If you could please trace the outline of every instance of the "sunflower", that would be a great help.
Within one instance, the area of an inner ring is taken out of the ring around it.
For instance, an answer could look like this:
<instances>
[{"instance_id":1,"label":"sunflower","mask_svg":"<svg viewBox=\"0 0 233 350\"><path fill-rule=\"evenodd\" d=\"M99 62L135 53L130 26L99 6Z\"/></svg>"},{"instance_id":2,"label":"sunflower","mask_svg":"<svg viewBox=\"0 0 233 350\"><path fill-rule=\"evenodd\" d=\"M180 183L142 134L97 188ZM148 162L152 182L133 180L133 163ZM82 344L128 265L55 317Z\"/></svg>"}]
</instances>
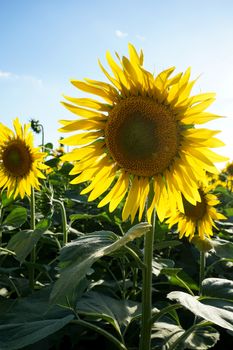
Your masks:
<instances>
[{"instance_id":1,"label":"sunflower","mask_svg":"<svg viewBox=\"0 0 233 350\"><path fill-rule=\"evenodd\" d=\"M222 187L227 188L228 185L227 176L225 173L221 172L218 173L220 174L212 174L212 176L208 176L208 186L209 190L213 190L213 191L219 187Z\"/></svg>"},{"instance_id":2,"label":"sunflower","mask_svg":"<svg viewBox=\"0 0 233 350\"><path fill-rule=\"evenodd\" d=\"M7 189L7 197L13 196L15 199L19 193L22 199L26 194L30 196L32 187L38 189L40 188L39 178L45 178L40 170L48 168L43 163L43 158L47 154L40 152L40 148L34 148L33 143L33 137L32 132L28 131L30 124L26 124L22 127L17 117L13 122L15 133L6 126L0 123L0 187L2 190Z\"/></svg>"},{"instance_id":3,"label":"sunflower","mask_svg":"<svg viewBox=\"0 0 233 350\"><path fill-rule=\"evenodd\" d=\"M215 225L214 220L223 220L227 218L224 215L218 212L214 206L220 203L216 196L209 192L209 188L202 185L200 185L198 190L201 200L194 205L190 204L183 196L183 202L184 212L177 210L176 212L172 211L167 213L169 217L165 222L169 224L169 228L176 224L178 224L179 239L185 235L191 241L197 231L197 233L201 240L205 240L206 236L208 238L213 235L213 227L217 228Z\"/></svg>"},{"instance_id":4,"label":"sunflower","mask_svg":"<svg viewBox=\"0 0 233 350\"><path fill-rule=\"evenodd\" d=\"M77 133L62 140L65 145L78 146L62 158L75 164L69 175L77 175L70 183L75 184L90 181L90 183L80 194L90 193L88 200L94 200L107 191L107 193L97 206L101 207L109 203L110 213L114 210L125 197L125 201L121 216L125 221L130 215L133 222L137 212L140 221L147 202L147 216L149 223L155 206L160 220L164 219L166 211L167 202L182 209L183 197L194 206L200 199L198 188L198 179L204 176L204 170L214 173L218 171L213 163L226 160L212 151L208 148L221 146L224 144L213 136L219 132L201 128L195 129L194 124L202 124L219 116L204 111L214 100L214 93L199 94L190 98L190 93L195 81L190 81L190 68L184 74L179 73L171 77L175 67L169 68L159 73L156 77L143 68L143 52L138 53L133 46L129 43L129 58L116 54L119 62L115 61L108 51L106 56L112 75L99 63L100 67L110 83L87 79L83 81L72 79L71 83L80 90L93 94L104 101L88 98L82 98L64 97L71 103L63 102L65 107L79 117L75 120L61 120L62 127L61 132L75 132Z\"/></svg>"},{"instance_id":5,"label":"sunflower","mask_svg":"<svg viewBox=\"0 0 233 350\"><path fill-rule=\"evenodd\" d=\"M222 172L222 174L226 176L226 185L225 187L230 191L232 191L233 189L233 162L229 162L229 164L228 162L225 168Z\"/></svg>"}]
</instances>

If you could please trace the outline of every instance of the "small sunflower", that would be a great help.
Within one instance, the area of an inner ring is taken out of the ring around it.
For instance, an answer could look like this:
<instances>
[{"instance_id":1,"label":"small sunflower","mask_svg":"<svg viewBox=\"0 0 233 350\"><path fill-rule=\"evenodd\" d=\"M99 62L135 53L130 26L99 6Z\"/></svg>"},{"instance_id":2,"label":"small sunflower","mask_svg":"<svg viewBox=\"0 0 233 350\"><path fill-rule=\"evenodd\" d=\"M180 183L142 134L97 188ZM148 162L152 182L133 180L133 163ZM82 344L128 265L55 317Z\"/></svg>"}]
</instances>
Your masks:
<instances>
[{"instance_id":1,"label":"small sunflower","mask_svg":"<svg viewBox=\"0 0 233 350\"><path fill-rule=\"evenodd\" d=\"M149 223L155 206L160 220L164 219L166 211L167 202L182 209L183 197L193 205L200 200L197 181L204 176L204 170L211 172L218 172L213 162L223 161L226 159L211 151L208 147L217 147L224 144L213 136L219 132L201 128L195 129L194 124L202 124L219 116L204 111L214 100L214 93L199 94L195 96L189 96L195 81L190 81L190 68L184 73L179 73L171 77L175 67L169 68L155 76L143 68L143 55L142 51L138 54L134 47L129 43L129 58L117 55L118 64L108 51L106 57L113 75L107 72L99 61L100 67L110 83L88 79L84 81L72 80L72 84L82 91L96 95L104 100L103 102L89 98L80 98L64 97L73 104L63 102L64 107L80 117L76 120L61 120L62 127L60 132L78 132L74 135L66 138L61 141L65 145L78 146L73 150L64 156L63 160L74 162L74 167L69 174L78 176L70 182L74 184L90 181L90 183L80 194L90 193L88 200L94 200L109 190L98 206L101 207L109 203L109 210L113 211L125 197L125 201L122 213L123 221L130 216L132 222L137 212L140 221L142 216L148 196L153 199L148 204L147 216Z\"/></svg>"},{"instance_id":2,"label":"small sunflower","mask_svg":"<svg viewBox=\"0 0 233 350\"><path fill-rule=\"evenodd\" d=\"M32 187L38 189L40 188L39 178L45 178L45 177L40 170L48 168L43 164L43 160L46 154L41 152L40 153L40 148L34 148L33 143L33 137L32 132L28 131L30 124L29 124L22 127L17 117L13 122L15 133L6 126L0 123L0 187L2 190L7 189L7 197L13 196L15 199L19 193L22 199L26 194L30 196Z\"/></svg>"},{"instance_id":3,"label":"small sunflower","mask_svg":"<svg viewBox=\"0 0 233 350\"><path fill-rule=\"evenodd\" d=\"M194 205L190 204L183 196L183 202L184 212L180 212L179 210L175 211L177 212L171 211L167 214L169 218L165 222L169 224L169 228L178 223L179 238L181 238L185 235L191 241L196 233L196 231L201 240L205 240L206 236L208 238L213 235L213 227L216 228L214 220L223 220L227 218L224 215L218 212L214 206L220 203L216 196L209 192L209 188L202 185L198 189L201 200Z\"/></svg>"},{"instance_id":4,"label":"small sunflower","mask_svg":"<svg viewBox=\"0 0 233 350\"><path fill-rule=\"evenodd\" d=\"M225 170L222 171L225 172L230 179L233 179L233 162L231 162L227 164Z\"/></svg>"},{"instance_id":5,"label":"small sunflower","mask_svg":"<svg viewBox=\"0 0 233 350\"><path fill-rule=\"evenodd\" d=\"M221 172L217 175L218 174L213 174L213 176L208 178L208 187L210 190L214 190L218 188L218 187L222 187L226 188L228 187L228 183L227 176L225 173Z\"/></svg>"},{"instance_id":6,"label":"small sunflower","mask_svg":"<svg viewBox=\"0 0 233 350\"><path fill-rule=\"evenodd\" d=\"M225 168L222 172L224 175L225 173L226 179L226 188L230 191L232 192L233 188L233 162L229 162L229 164L228 162Z\"/></svg>"}]
</instances>

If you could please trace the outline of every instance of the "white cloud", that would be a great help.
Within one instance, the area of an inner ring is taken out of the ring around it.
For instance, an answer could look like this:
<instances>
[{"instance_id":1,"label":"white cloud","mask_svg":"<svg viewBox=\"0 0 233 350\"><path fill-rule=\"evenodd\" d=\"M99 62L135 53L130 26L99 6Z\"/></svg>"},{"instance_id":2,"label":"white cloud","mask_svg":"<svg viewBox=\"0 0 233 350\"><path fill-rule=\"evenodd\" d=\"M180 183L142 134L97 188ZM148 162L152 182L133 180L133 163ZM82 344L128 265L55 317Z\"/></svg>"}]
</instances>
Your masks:
<instances>
[{"instance_id":1,"label":"white cloud","mask_svg":"<svg viewBox=\"0 0 233 350\"><path fill-rule=\"evenodd\" d=\"M9 78L13 76L14 75L10 72L0 71L0 78Z\"/></svg>"},{"instance_id":2,"label":"white cloud","mask_svg":"<svg viewBox=\"0 0 233 350\"><path fill-rule=\"evenodd\" d=\"M35 86L42 86L42 80L37 78L37 77L32 76L28 75L18 75L11 72L1 71L0 69L0 79L4 79L19 80L27 82L33 84Z\"/></svg>"},{"instance_id":3,"label":"white cloud","mask_svg":"<svg viewBox=\"0 0 233 350\"><path fill-rule=\"evenodd\" d=\"M116 36L120 38L124 38L124 37L128 36L128 33L123 32L119 30L116 30L115 32Z\"/></svg>"},{"instance_id":4,"label":"white cloud","mask_svg":"<svg viewBox=\"0 0 233 350\"><path fill-rule=\"evenodd\" d=\"M32 76L22 75L24 76L19 76L18 79L23 79L23 80L33 84L34 85L42 86L42 80Z\"/></svg>"},{"instance_id":5,"label":"white cloud","mask_svg":"<svg viewBox=\"0 0 233 350\"><path fill-rule=\"evenodd\" d=\"M136 35L136 38L142 41L145 41L146 39L147 38L141 35Z\"/></svg>"}]
</instances>

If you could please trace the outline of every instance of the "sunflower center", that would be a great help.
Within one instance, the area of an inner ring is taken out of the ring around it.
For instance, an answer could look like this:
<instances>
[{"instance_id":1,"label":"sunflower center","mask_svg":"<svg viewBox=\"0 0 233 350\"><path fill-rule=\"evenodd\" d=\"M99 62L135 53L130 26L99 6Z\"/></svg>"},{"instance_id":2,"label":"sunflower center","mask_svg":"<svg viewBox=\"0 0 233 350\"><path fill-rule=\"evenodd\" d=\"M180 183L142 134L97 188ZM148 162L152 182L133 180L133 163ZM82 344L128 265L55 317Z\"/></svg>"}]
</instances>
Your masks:
<instances>
[{"instance_id":1,"label":"sunflower center","mask_svg":"<svg viewBox=\"0 0 233 350\"><path fill-rule=\"evenodd\" d=\"M32 157L30 152L28 148L25 144L25 143L19 140L14 140L5 148L3 152L2 159L5 169L14 176L23 176L27 174L31 169L32 161Z\"/></svg>"},{"instance_id":2,"label":"sunflower center","mask_svg":"<svg viewBox=\"0 0 233 350\"><path fill-rule=\"evenodd\" d=\"M106 125L105 134L106 143L109 151L112 157L120 166L134 175L145 176L152 176L162 172L169 166L176 155L178 150L179 140L178 126L173 113L168 107L153 100L147 97L136 96L130 97L118 103L111 111Z\"/></svg>"},{"instance_id":3,"label":"sunflower center","mask_svg":"<svg viewBox=\"0 0 233 350\"><path fill-rule=\"evenodd\" d=\"M201 198L201 202L197 202L196 205L193 205L186 200L182 194L182 196L184 208L185 215L190 218L194 220L201 220L205 214L206 212L206 202L204 194L201 189L199 192Z\"/></svg>"}]
</instances>

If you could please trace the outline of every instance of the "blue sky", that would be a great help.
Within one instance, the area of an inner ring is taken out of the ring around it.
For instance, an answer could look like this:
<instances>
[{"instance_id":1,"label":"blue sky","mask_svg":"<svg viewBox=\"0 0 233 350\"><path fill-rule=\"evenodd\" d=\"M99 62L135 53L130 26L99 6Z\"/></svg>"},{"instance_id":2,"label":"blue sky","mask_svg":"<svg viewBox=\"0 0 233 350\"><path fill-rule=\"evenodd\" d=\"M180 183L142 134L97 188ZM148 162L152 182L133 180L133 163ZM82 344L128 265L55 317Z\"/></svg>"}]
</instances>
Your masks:
<instances>
[{"instance_id":1,"label":"blue sky","mask_svg":"<svg viewBox=\"0 0 233 350\"><path fill-rule=\"evenodd\" d=\"M37 0L0 0L0 121L10 126L13 120L17 115L22 122L27 122L32 118L39 119L45 128L45 140L56 145L61 134L57 131L59 127L58 119L71 119L75 117L60 104L63 99L62 94L78 97L82 94L69 83L71 78L81 79L87 77L95 79L104 79L97 62L99 57L106 66L105 55L106 50L115 51L126 56L128 42L133 43L137 49L143 48L145 56L145 68L157 72L175 64L178 71L182 71L191 65L193 78L200 76L193 93L214 91L217 95L216 101L208 110L227 117L207 123L206 127L223 131L218 135L227 145L217 151L233 160L233 139L232 135L233 125L233 4L232 0L191 0L187 1L179 0L120 0L116 1L106 0ZM41 139L37 138L35 142L39 143Z\"/></svg>"}]
</instances>

